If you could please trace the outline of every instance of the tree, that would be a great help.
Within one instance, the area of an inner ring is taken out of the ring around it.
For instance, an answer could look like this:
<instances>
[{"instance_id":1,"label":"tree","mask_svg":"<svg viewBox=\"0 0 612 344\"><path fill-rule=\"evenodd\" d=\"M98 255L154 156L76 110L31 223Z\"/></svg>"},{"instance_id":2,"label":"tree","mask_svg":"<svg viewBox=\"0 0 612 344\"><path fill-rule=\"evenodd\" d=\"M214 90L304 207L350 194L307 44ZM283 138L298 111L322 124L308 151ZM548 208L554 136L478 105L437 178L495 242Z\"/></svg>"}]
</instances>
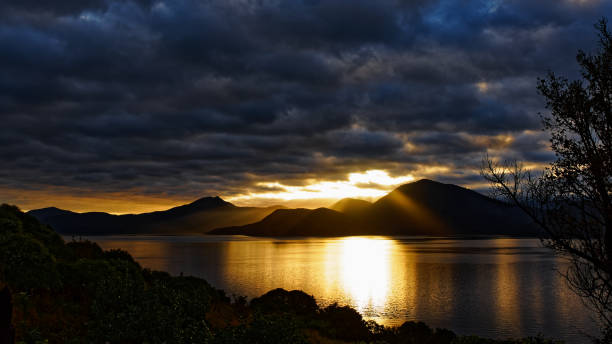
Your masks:
<instances>
[{"instance_id":1,"label":"tree","mask_svg":"<svg viewBox=\"0 0 612 344\"><path fill-rule=\"evenodd\" d=\"M541 115L544 128L550 135L551 148L557 157L542 173L532 174L516 162L499 163L486 157L483 162L482 174L491 184L494 192L515 204L531 217L543 230L543 244L568 258L571 263L567 271L562 272L572 288L601 318L608 340L612 339L612 113L612 35L608 29L607 21L604 17L594 26L598 29L599 46L594 55L578 50L577 61L581 69L582 79L570 81L551 72L547 77L538 80L538 90L546 99L546 104L549 114Z\"/></svg>"}]
</instances>

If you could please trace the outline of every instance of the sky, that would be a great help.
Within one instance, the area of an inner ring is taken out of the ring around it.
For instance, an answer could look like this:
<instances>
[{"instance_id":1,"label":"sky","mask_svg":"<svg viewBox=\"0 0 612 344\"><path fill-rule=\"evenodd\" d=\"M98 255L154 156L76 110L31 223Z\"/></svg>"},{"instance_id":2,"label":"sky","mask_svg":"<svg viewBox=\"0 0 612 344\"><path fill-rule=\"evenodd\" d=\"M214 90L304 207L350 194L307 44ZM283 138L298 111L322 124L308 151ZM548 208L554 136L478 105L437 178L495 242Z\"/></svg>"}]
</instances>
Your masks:
<instances>
[{"instance_id":1,"label":"sky","mask_svg":"<svg viewBox=\"0 0 612 344\"><path fill-rule=\"evenodd\" d=\"M347 196L374 200L399 185L422 177L487 191L478 169L485 153L496 159L518 159L531 168L541 168L554 159L537 113L546 113L544 100L536 91L537 78L551 71L572 79L579 77L575 56L578 49L591 51L597 46L594 25L600 17L612 15L612 2L601 0L441 0L385 1L289 0L129 1L107 0L3 0L0 9L0 202L15 204L26 210L49 206L74 210L133 213L163 209L215 194L238 205L318 207Z\"/></svg>"}]
</instances>

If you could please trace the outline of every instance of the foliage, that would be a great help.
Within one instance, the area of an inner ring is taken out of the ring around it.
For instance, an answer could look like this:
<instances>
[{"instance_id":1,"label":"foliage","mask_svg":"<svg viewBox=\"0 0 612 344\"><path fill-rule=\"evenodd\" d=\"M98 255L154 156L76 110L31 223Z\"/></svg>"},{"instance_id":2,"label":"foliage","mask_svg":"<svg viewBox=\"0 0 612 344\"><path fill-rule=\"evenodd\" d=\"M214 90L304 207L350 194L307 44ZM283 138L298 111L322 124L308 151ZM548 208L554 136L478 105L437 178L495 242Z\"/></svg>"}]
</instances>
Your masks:
<instances>
[{"instance_id":1,"label":"foliage","mask_svg":"<svg viewBox=\"0 0 612 344\"><path fill-rule=\"evenodd\" d=\"M608 29L606 20L602 19L596 26L599 32L599 50L592 56L580 50L576 58L582 72L582 80L569 81L552 73L546 78L539 81L538 90L546 99L550 114L543 117L544 129L551 135L551 147L557 158L540 176L533 175L516 162L500 163L485 159L483 174L491 183L498 194L516 204L529 215L545 232L543 243L569 259L571 263L570 267L564 274L571 287L591 306L596 310L608 332L612 329L612 35Z\"/></svg>"},{"instance_id":2,"label":"foliage","mask_svg":"<svg viewBox=\"0 0 612 344\"><path fill-rule=\"evenodd\" d=\"M0 259L3 263L0 269L2 280L10 281L13 286L20 290L29 290L37 288L57 288L60 284L59 276L57 271L54 257L50 254L47 248L39 241L30 236L20 233L0 235Z\"/></svg>"},{"instance_id":3,"label":"foliage","mask_svg":"<svg viewBox=\"0 0 612 344\"><path fill-rule=\"evenodd\" d=\"M288 291L279 288L268 292L260 297L256 298L251 301L251 306L256 310L260 310L272 313L291 313L299 315L311 315L316 314L318 307L314 297L298 290Z\"/></svg>"},{"instance_id":4,"label":"foliage","mask_svg":"<svg viewBox=\"0 0 612 344\"><path fill-rule=\"evenodd\" d=\"M164 273L153 273L140 267L127 252L119 250L103 251L97 244L87 241L64 243L61 237L46 226L40 224L32 217L11 206L1 205L0 210L0 282L8 284L12 294L15 307L13 324L16 330L17 340L29 343L42 342L59 343L80 342L103 343L131 342L138 343L206 343L213 337L205 321L206 312L212 300L218 294L204 280L190 277L172 277Z\"/></svg>"},{"instance_id":5,"label":"foliage","mask_svg":"<svg viewBox=\"0 0 612 344\"><path fill-rule=\"evenodd\" d=\"M319 316L322 324L321 331L329 337L346 341L369 340L371 336L367 323L363 320L361 315L354 309L348 306L338 306L337 304L333 304L321 310Z\"/></svg>"},{"instance_id":6,"label":"foliage","mask_svg":"<svg viewBox=\"0 0 612 344\"><path fill-rule=\"evenodd\" d=\"M229 327L221 331L215 338L213 343L217 344L234 343L259 343L263 344L270 343L286 344L297 343L308 343L302 330L303 326L297 319L290 317L279 316L279 314L263 314L259 313L251 322L235 327Z\"/></svg>"},{"instance_id":7,"label":"foliage","mask_svg":"<svg viewBox=\"0 0 612 344\"><path fill-rule=\"evenodd\" d=\"M515 340L511 339L505 340L495 340L482 338L475 336L464 336L458 337L451 343L453 344L562 344L562 342L544 338L540 337L529 337Z\"/></svg>"}]
</instances>

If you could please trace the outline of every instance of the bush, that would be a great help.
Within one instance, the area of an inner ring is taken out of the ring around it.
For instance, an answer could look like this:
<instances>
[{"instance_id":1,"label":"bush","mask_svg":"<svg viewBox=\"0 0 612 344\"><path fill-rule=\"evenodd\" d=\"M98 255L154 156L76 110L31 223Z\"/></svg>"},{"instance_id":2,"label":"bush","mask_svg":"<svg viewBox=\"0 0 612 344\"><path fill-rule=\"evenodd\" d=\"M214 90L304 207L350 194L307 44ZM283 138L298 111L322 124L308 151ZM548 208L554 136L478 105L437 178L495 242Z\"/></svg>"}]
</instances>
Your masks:
<instances>
[{"instance_id":1,"label":"bush","mask_svg":"<svg viewBox=\"0 0 612 344\"><path fill-rule=\"evenodd\" d=\"M250 324L226 328L218 333L213 342L217 344L243 343L262 344L275 343L279 344L308 343L303 332L303 326L292 317L286 317L279 314L271 314L265 315L259 314Z\"/></svg>"},{"instance_id":2,"label":"bush","mask_svg":"<svg viewBox=\"0 0 612 344\"><path fill-rule=\"evenodd\" d=\"M56 268L55 259L43 245L37 240L28 235L20 233L14 233L6 234L2 233L0 236L0 279L6 282L13 289L27 291L34 289L42 288L46 289L57 288L62 285Z\"/></svg>"},{"instance_id":3,"label":"bush","mask_svg":"<svg viewBox=\"0 0 612 344\"><path fill-rule=\"evenodd\" d=\"M88 241L64 243L62 239L48 227L40 224L32 217L11 206L1 205L0 210L0 284L7 284L12 293L16 311L13 323L16 329L17 341L62 343L75 342L103 343L107 342L162 343L205 343L213 336L204 320L212 298L217 293L204 280L190 277L171 277L168 273L152 272L141 268L127 252L119 250L104 251L95 243Z\"/></svg>"},{"instance_id":4,"label":"bush","mask_svg":"<svg viewBox=\"0 0 612 344\"><path fill-rule=\"evenodd\" d=\"M318 307L314 297L298 290L289 291L280 288L270 291L260 297L253 299L250 304L253 309L270 313L292 313L298 315L312 315L316 314Z\"/></svg>"},{"instance_id":5,"label":"bush","mask_svg":"<svg viewBox=\"0 0 612 344\"><path fill-rule=\"evenodd\" d=\"M348 306L338 306L337 304L333 304L321 310L318 318L322 321L323 325L320 330L328 336L332 338L349 341L370 340L371 334L367 324L356 310Z\"/></svg>"},{"instance_id":6,"label":"bush","mask_svg":"<svg viewBox=\"0 0 612 344\"><path fill-rule=\"evenodd\" d=\"M72 241L66 244L66 245L69 250L71 260L76 260L81 258L92 259L99 259L103 258L104 254L103 250L97 244L87 240L83 241Z\"/></svg>"}]
</instances>

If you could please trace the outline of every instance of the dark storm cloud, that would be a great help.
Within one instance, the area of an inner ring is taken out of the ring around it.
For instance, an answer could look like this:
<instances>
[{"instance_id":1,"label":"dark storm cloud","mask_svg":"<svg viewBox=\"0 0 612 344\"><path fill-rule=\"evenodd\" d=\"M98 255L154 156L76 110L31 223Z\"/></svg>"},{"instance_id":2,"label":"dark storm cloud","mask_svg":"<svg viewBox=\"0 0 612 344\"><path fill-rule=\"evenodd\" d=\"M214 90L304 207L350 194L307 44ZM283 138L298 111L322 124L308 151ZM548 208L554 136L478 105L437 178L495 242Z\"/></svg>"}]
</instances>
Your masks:
<instances>
[{"instance_id":1,"label":"dark storm cloud","mask_svg":"<svg viewBox=\"0 0 612 344\"><path fill-rule=\"evenodd\" d=\"M345 173L385 167L394 173L417 174L424 165L450 166L452 173L439 172L440 179L469 184L477 179L474 171L487 148L503 155L540 163L551 160L544 137L537 133L543 102L535 90L536 78L551 69L574 78L577 74L574 57L577 48L593 49L595 41L593 25L600 16L612 14L612 4L604 1L466 1L239 1L91 1L3 1L0 7L0 156L4 164L0 172L0 186L27 189L33 185L72 186L97 192L118 192L136 188L140 192L199 196L206 193L234 194L260 180L287 180L297 184L304 178L340 178Z\"/></svg>"},{"instance_id":2,"label":"dark storm cloud","mask_svg":"<svg viewBox=\"0 0 612 344\"><path fill-rule=\"evenodd\" d=\"M362 0L352 1L296 1L286 0L281 2L267 4L255 9L254 25L263 36L290 46L298 48L306 46L316 48L325 47L331 51L340 52L346 47L357 47L367 44L392 44L410 39L409 32L404 25L409 26L413 24L404 22L404 15L398 15L398 11L409 10L402 14L410 14L415 8L408 8L396 2L383 2ZM419 6L416 1L414 7Z\"/></svg>"}]
</instances>

